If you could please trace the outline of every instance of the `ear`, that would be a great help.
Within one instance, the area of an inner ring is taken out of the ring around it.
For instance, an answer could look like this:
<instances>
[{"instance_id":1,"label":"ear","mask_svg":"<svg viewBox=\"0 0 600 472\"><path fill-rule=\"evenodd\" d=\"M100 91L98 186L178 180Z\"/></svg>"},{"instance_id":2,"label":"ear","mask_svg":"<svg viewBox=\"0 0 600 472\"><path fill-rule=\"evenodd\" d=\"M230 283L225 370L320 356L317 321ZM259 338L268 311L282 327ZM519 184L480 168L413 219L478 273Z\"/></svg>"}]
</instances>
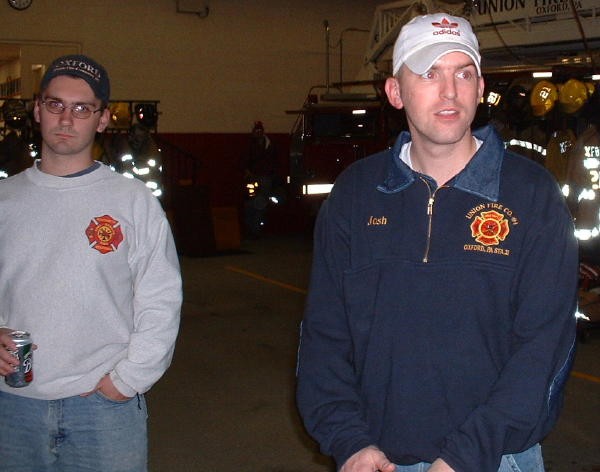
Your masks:
<instances>
[{"instance_id":1,"label":"ear","mask_svg":"<svg viewBox=\"0 0 600 472\"><path fill-rule=\"evenodd\" d=\"M403 103L401 98L400 89L400 81L395 77L390 77L386 79L385 86L385 91L389 102L394 108L399 109L403 108Z\"/></svg>"},{"instance_id":2,"label":"ear","mask_svg":"<svg viewBox=\"0 0 600 472\"><path fill-rule=\"evenodd\" d=\"M102 111L101 116L96 131L100 133L101 133L106 129L110 122L110 111L108 107L108 106Z\"/></svg>"},{"instance_id":3,"label":"ear","mask_svg":"<svg viewBox=\"0 0 600 472\"><path fill-rule=\"evenodd\" d=\"M481 99L483 96L485 88L485 83L483 77L479 77L478 80L478 97L481 101Z\"/></svg>"},{"instance_id":4,"label":"ear","mask_svg":"<svg viewBox=\"0 0 600 472\"><path fill-rule=\"evenodd\" d=\"M34 106L33 113L34 118L37 123L40 123L40 107L39 100L35 100Z\"/></svg>"}]
</instances>

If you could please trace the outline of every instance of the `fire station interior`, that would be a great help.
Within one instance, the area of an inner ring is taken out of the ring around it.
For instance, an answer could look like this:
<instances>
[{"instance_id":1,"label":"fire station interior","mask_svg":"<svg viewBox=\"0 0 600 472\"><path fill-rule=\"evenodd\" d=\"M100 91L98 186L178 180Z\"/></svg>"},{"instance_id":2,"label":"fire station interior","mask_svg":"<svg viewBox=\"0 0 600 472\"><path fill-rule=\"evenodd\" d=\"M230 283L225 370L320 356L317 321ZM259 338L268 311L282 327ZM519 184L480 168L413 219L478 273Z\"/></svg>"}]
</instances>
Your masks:
<instances>
[{"instance_id":1,"label":"fire station interior","mask_svg":"<svg viewBox=\"0 0 600 472\"><path fill-rule=\"evenodd\" d=\"M495 125L507 147L537 162L553 173L573 214L581 256L577 359L567 388L564 411L557 427L543 442L547 472L600 471L600 123L600 0L548 1L453 0L345 2L341 0L308 1L168 0L157 2L87 0L67 8L42 0L34 0L20 10L0 3L0 182L32 165L40 156L40 134L31 114L44 70L55 56L66 53L86 53L106 65L112 80L111 125L95 140L94 157L127 177L143 180L163 206L174 232L184 278L182 326L172 367L149 393L150 471L334 471L334 467L304 431L294 405L294 369L299 327L308 286L314 217L338 174L352 162L389 146L406 126L405 116L388 104L382 87L391 70L391 49L402 25L420 13L443 11L469 18L480 43L485 90L473 126Z\"/></svg>"}]
</instances>

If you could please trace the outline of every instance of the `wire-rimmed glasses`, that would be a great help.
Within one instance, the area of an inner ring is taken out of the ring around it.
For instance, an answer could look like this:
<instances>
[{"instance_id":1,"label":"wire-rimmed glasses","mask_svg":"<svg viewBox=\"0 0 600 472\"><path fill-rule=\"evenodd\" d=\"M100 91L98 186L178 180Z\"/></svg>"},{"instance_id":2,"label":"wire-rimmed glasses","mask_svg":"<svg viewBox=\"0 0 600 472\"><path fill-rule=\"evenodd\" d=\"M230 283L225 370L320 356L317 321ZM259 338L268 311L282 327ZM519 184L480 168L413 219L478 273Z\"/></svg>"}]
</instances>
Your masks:
<instances>
[{"instance_id":1,"label":"wire-rimmed glasses","mask_svg":"<svg viewBox=\"0 0 600 472\"><path fill-rule=\"evenodd\" d=\"M47 111L53 114L62 114L67 109L71 110L73 117L80 119L87 119L93 114L102 111L103 107L93 110L90 104L82 103L77 103L69 105L65 105L62 101L53 99L40 100L40 104L44 105Z\"/></svg>"}]
</instances>

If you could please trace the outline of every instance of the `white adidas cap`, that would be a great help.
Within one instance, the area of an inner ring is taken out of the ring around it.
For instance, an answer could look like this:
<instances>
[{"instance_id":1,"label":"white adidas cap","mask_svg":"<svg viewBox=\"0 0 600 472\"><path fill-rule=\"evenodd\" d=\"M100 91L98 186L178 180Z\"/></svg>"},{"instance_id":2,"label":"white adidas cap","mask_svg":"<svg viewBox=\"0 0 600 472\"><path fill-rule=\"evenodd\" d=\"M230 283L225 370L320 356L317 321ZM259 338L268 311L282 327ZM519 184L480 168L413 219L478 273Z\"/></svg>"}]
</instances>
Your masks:
<instances>
[{"instance_id":1,"label":"white adidas cap","mask_svg":"<svg viewBox=\"0 0 600 472\"><path fill-rule=\"evenodd\" d=\"M462 52L471 57L477 69L478 75L481 76L481 57L479 53L479 44L470 24L466 19L441 13L417 16L403 26L394 46L393 57L393 74L396 75L402 64L406 64L411 71L419 75L427 72L440 57L451 52Z\"/></svg>"}]
</instances>

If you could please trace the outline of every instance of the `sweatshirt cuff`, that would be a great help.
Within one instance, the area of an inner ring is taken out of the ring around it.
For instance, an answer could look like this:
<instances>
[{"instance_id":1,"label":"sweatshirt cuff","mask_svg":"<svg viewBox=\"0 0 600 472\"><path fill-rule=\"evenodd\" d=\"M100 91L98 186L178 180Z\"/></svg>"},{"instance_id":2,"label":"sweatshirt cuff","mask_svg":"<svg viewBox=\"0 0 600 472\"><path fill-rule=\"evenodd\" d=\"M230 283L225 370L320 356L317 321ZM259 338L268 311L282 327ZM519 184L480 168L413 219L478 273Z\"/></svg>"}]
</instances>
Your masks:
<instances>
[{"instance_id":1,"label":"sweatshirt cuff","mask_svg":"<svg viewBox=\"0 0 600 472\"><path fill-rule=\"evenodd\" d=\"M125 396L130 397L134 397L138 392L123 381L114 370L110 374L110 378L113 384L118 391Z\"/></svg>"},{"instance_id":2,"label":"sweatshirt cuff","mask_svg":"<svg viewBox=\"0 0 600 472\"><path fill-rule=\"evenodd\" d=\"M332 448L332 455L338 467L336 468L340 469L351 456L357 452L369 446L377 447L370 438L364 437L364 438L360 437L350 443L346 443Z\"/></svg>"}]
</instances>

